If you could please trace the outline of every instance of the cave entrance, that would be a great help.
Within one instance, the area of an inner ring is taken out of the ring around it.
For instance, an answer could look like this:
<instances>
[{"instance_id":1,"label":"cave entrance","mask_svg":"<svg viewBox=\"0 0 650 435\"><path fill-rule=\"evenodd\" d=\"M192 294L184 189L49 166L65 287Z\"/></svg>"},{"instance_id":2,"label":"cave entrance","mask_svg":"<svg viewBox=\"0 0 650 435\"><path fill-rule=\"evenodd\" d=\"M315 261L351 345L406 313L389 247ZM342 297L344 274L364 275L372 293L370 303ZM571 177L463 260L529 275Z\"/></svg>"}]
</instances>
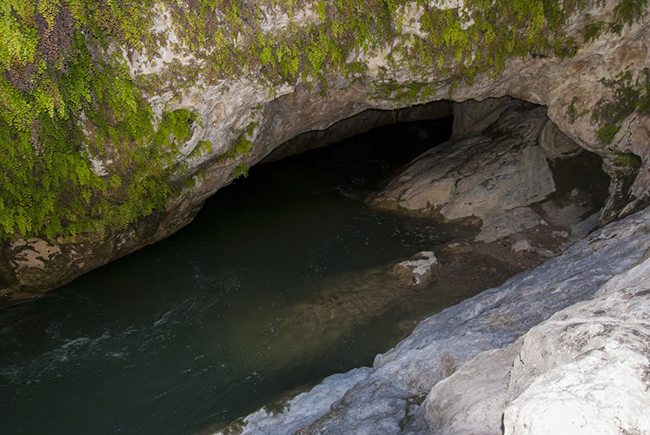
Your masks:
<instances>
[{"instance_id":1,"label":"cave entrance","mask_svg":"<svg viewBox=\"0 0 650 435\"><path fill-rule=\"evenodd\" d=\"M145 426L150 433L193 433L210 423L234 419L292 388L307 385L333 373L372 363L375 353L385 351L402 336L404 312L395 304L395 288L381 288L375 297L369 297L370 286L380 282L389 263L455 237L453 228L437 228L427 220L376 210L364 203L364 196L377 189L415 156L449 138L452 118L443 118L406 124L398 122L330 146L251 168L248 178L238 180L212 196L193 223L167 239L93 271L62 288L21 306L19 330L12 329L10 319L0 319L0 342L0 362L0 388L11 398L3 425L7 432L38 432L42 420L48 421L48 434L129 432ZM390 122L404 120L406 112L390 112ZM75 419L58 418L74 407ZM44 411L34 420L34 407Z\"/></svg>"},{"instance_id":2,"label":"cave entrance","mask_svg":"<svg viewBox=\"0 0 650 435\"><path fill-rule=\"evenodd\" d=\"M249 178L237 180L210 198L193 223L169 238L83 276L67 286L21 307L23 318L17 328L0 329L0 355L12 355L10 360L0 359L0 387L11 400L3 423L9 432L37 432L42 418L51 422L47 433L111 433L145 427L152 433L192 433L216 423L218 427L293 390L304 387L328 375L372 363L373 357L396 343L423 318L496 284L545 258L536 229L562 239L552 217L564 218L584 205L569 202L577 181L584 184L574 196L585 201L584 190L592 188L575 171L591 172L598 162L556 161L555 185L562 185L553 206L536 203L529 207L547 224L526 229L530 249L513 250L514 243L473 241L480 228L471 222L451 224L370 206L365 200L399 180L408 181L408 164L442 148L452 131L451 103L440 103L433 107L445 116L418 118L426 106L391 112L371 111L337 124L323 132L308 133L289 142L250 171ZM496 141L506 130L494 128L481 133ZM432 270L419 282L415 272L421 265ZM57 418L73 407L77 410L73 420ZM310 136L323 147L306 151ZM466 143L458 141L449 147L456 153ZM502 113L526 113L520 105ZM32 416L35 407L42 411L37 420ZM437 153L431 168L442 162ZM79 395L93 400L74 401Z\"/></svg>"}]
</instances>

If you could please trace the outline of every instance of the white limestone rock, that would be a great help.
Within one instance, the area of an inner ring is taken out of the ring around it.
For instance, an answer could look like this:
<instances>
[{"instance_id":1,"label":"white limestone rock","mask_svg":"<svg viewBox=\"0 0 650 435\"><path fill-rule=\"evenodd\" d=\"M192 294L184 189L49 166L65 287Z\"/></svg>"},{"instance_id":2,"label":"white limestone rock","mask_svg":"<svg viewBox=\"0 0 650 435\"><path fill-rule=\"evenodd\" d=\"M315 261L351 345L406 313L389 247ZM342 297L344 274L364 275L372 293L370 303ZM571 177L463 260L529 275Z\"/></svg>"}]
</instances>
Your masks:
<instances>
[{"instance_id":1,"label":"white limestone rock","mask_svg":"<svg viewBox=\"0 0 650 435\"><path fill-rule=\"evenodd\" d=\"M505 433L523 435L558 433L594 435L650 433L650 415L647 411L650 398L650 259L638 266L610 281L596 294L594 299L577 304L555 314L552 318L528 332L512 369L508 391L509 397L516 397L504 412Z\"/></svg>"},{"instance_id":2,"label":"white limestone rock","mask_svg":"<svg viewBox=\"0 0 650 435\"><path fill-rule=\"evenodd\" d=\"M504 425L506 434L638 434L650 432L650 419L646 412L650 396L650 258L615 276L599 288L592 298L562 310L532 329L517 341L504 348L481 353L448 378L433 387L421 411L428 424L426 433L445 434L502 434ZM646 228L640 235L650 237Z\"/></svg>"},{"instance_id":3,"label":"white limestone rock","mask_svg":"<svg viewBox=\"0 0 650 435\"><path fill-rule=\"evenodd\" d=\"M423 405L424 416L428 424L428 431L437 435L473 435L502 434L501 425L503 410L508 402L508 392L507 385L513 360L521 347L521 339L506 348L486 351L478 355L451 376L435 385Z\"/></svg>"},{"instance_id":4,"label":"white limestone rock","mask_svg":"<svg viewBox=\"0 0 650 435\"><path fill-rule=\"evenodd\" d=\"M413 287L422 287L430 282L433 274L433 267L439 263L435 256L434 252L428 251L423 251L416 254L409 260L403 261L392 267L391 275L395 277L405 285Z\"/></svg>"},{"instance_id":5,"label":"white limestone rock","mask_svg":"<svg viewBox=\"0 0 650 435\"><path fill-rule=\"evenodd\" d=\"M243 435L249 434L272 435L293 434L299 429L310 424L330 411L331 406L339 401L347 391L367 378L373 370L369 368L358 368L342 374L336 374L328 377L308 392L302 393L283 404L279 405L282 411L273 411L263 408L234 423L225 429L213 435L227 435L233 432Z\"/></svg>"},{"instance_id":6,"label":"white limestone rock","mask_svg":"<svg viewBox=\"0 0 650 435\"><path fill-rule=\"evenodd\" d=\"M588 217L573 224L570 229L570 240L574 241L579 240L585 237L593 230L598 226L599 219L601 214L600 211L593 214Z\"/></svg>"},{"instance_id":7,"label":"white limestone rock","mask_svg":"<svg viewBox=\"0 0 650 435\"><path fill-rule=\"evenodd\" d=\"M512 103L512 107L504 112L491 128L499 132L499 137L494 139L487 135L475 135L447 142L432 149L413 161L401 175L397 177L382 191L369 199L370 203L378 207L403 209L411 212L424 213L439 211L445 218L455 219L473 216L488 219L513 209L525 206L544 199L555 190L552 174L542 149L536 142L547 117L543 108Z\"/></svg>"},{"instance_id":8,"label":"white limestone rock","mask_svg":"<svg viewBox=\"0 0 650 435\"><path fill-rule=\"evenodd\" d=\"M341 401L333 405L331 411L309 426L296 433L304 435L313 434L340 434L353 433L357 435L397 435L401 433L401 423L407 417L409 402L409 392L396 387L389 382L378 379L374 379L359 384L348 392Z\"/></svg>"}]
</instances>

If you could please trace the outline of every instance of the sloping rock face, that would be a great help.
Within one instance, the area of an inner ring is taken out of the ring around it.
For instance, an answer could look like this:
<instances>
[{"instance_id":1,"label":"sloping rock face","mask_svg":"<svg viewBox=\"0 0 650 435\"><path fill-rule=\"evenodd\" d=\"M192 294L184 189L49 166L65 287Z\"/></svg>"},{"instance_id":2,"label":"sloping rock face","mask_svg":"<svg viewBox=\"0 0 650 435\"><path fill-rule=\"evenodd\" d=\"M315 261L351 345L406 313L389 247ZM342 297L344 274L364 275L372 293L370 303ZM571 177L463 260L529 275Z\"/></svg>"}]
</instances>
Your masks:
<instances>
[{"instance_id":1,"label":"sloping rock face","mask_svg":"<svg viewBox=\"0 0 650 435\"><path fill-rule=\"evenodd\" d=\"M503 433L502 421L507 434L594 433L648 433L650 422L643 410L648 402L648 365L650 358L648 319L650 304L648 273L650 269L650 208L609 225L572 246L563 254L530 271L517 275L501 286L482 293L423 321L410 336L386 354L377 356L373 366L330 377L314 388L274 407L261 410L238 421L220 433L265 434L327 434L331 433L386 434L476 434Z\"/></svg>"},{"instance_id":2,"label":"sloping rock face","mask_svg":"<svg viewBox=\"0 0 650 435\"><path fill-rule=\"evenodd\" d=\"M650 262L646 255L640 264L608 281L592 298L560 311L506 348L485 352L476 357L451 376L433 388L425 403L424 415L433 432L442 434L485 433L502 434L502 421L506 434L540 434L561 433L584 434L647 433L650 428L650 420L643 410L650 399L648 391L648 367L650 352L647 342L650 325L648 314L650 279Z\"/></svg>"},{"instance_id":3,"label":"sloping rock face","mask_svg":"<svg viewBox=\"0 0 650 435\"><path fill-rule=\"evenodd\" d=\"M375 206L425 214L438 211L444 218L453 219L475 216L484 220L542 200L555 190L554 180L543 150L539 143L539 138L548 121L545 108L528 104L504 102L499 104L508 108L491 126L484 120L473 124L472 131L480 133L444 143L423 154L413 162L381 192L371 198L369 202ZM485 131L477 131L477 125L484 125Z\"/></svg>"},{"instance_id":4,"label":"sloping rock face","mask_svg":"<svg viewBox=\"0 0 650 435\"><path fill-rule=\"evenodd\" d=\"M508 389L509 402L504 413L505 432L523 434L568 433L600 434L613 433L647 433L650 428L650 418L644 410L650 400L650 349L647 341L650 336L650 260L646 259L643 263L610 281L600 289L593 299L561 311L543 324L532 329L524 338L519 354L513 359Z\"/></svg>"},{"instance_id":5,"label":"sloping rock face","mask_svg":"<svg viewBox=\"0 0 650 435\"><path fill-rule=\"evenodd\" d=\"M206 199L288 140L311 130L323 130L339 121L369 109L393 109L450 97L455 101L477 100L508 95L548 107L548 115L566 137L604 158L605 168L614 180L602 222L626 215L648 202L650 187L648 116L640 99L647 97L642 71L650 66L649 24L640 17L626 19L615 32L603 31L587 38L590 24L610 21L618 2L589 2L565 24L566 41L582 41L575 54L570 50L558 50L573 56L561 58L546 49L518 58L505 58L502 69L488 73L473 72L470 80L462 82L467 62L477 57L470 53L457 62L453 52L439 58L441 66L422 69L414 68L404 50L428 35L424 23L426 5L461 17L459 33L473 25L461 2L413 2L400 7L399 16L405 18L397 39L388 45L355 51L342 61L350 69L363 71L363 75L329 71L326 87L315 79L316 73L294 76L296 80L275 83L258 71L216 80L209 77L216 64L211 67L198 42L179 38L171 23L171 13L162 9L150 34L159 46L147 51L129 51L114 46L109 48L110 56L122 56L125 69L136 82L158 83L146 98L155 116L182 108L191 111L200 122L192 122L188 138L178 145L179 154L175 160L186 169L174 182L178 190L160 207L121 228L99 233L80 233L72 237L21 237L3 242L0 258L0 295L8 301L29 297L68 282L76 276L172 234L191 221ZM323 12L316 2L304 4L290 16L285 11L264 10L264 19L258 25L267 35L279 35L289 29L307 29L319 25ZM116 152L93 156L92 169L107 180L111 179ZM628 88L638 97L631 112L620 113L613 111ZM176 72L201 57L201 67L185 75ZM311 44L309 52L311 64L319 66L319 52ZM442 46L458 44L456 31ZM224 158L240 144L243 152ZM209 140L212 149L201 148ZM611 120L605 114L617 113ZM39 261L22 261L34 257Z\"/></svg>"}]
</instances>

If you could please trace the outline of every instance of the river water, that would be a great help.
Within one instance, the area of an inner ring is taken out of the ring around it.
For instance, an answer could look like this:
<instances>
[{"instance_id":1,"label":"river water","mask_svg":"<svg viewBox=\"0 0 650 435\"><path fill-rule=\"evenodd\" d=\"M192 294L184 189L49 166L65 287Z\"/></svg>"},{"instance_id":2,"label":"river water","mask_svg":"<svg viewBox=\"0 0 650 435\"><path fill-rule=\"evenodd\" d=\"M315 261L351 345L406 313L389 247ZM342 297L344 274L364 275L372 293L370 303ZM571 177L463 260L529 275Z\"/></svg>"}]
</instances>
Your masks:
<instances>
[{"instance_id":1,"label":"river water","mask_svg":"<svg viewBox=\"0 0 650 435\"><path fill-rule=\"evenodd\" d=\"M412 158L449 135L449 120L395 125L381 128L330 147L251 169L249 179L240 179L211 198L193 223L172 237L90 273L41 298L0 310L0 434L195 434L232 420L297 388L303 388L333 373L372 363L375 354L388 350L405 332L395 325L413 315L402 309L390 310L369 300L346 305L344 295L354 294L354 286L369 282L365 272L454 238L454 229L435 227L431 222L371 209L362 200Z\"/></svg>"}]
</instances>

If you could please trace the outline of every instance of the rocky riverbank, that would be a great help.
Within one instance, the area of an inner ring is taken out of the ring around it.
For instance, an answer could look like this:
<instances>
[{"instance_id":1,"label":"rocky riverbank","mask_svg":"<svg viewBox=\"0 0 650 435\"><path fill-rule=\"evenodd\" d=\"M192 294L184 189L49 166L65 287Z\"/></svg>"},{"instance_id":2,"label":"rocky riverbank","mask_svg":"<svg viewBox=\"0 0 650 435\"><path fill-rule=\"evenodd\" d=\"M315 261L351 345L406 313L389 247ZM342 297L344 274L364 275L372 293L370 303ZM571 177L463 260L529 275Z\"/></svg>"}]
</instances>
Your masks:
<instances>
[{"instance_id":1,"label":"rocky riverbank","mask_svg":"<svg viewBox=\"0 0 650 435\"><path fill-rule=\"evenodd\" d=\"M325 297L299 306L293 319L309 327L351 324L413 300L434 312L437 290L469 297L492 285L496 286L422 321L415 330L392 350L376 358L373 366L329 377L312 390L255 412L218 433L304 434L353 433L357 434L501 433L504 413L508 415L511 433L544 433L547 424L558 424L555 433L566 433L577 422L549 414L549 419L527 418L525 400L540 400L536 378L572 361L581 364L584 349L596 348L602 340L618 340L624 346L637 346L619 339L622 332L613 318L611 327L601 326L603 316L618 316L627 310L616 305L612 311L587 308L591 315L575 314L572 304L594 298L588 305L602 308L603 298L618 300L609 281L615 278L632 294L641 284L626 276L638 276L650 263L641 265L650 249L650 209L589 235L597 226L608 180L595 159L577 147L549 121L541 107L509 99L487 101L481 106L500 108L474 117L470 129L457 125L453 139L417 157L381 191L367 199L374 206L447 221L463 219L466 225L475 225L473 233L430 252L421 252L406 260L332 282ZM621 419L623 427L634 427L639 421ZM500 285L508 276L533 267ZM592 370L613 370L608 363ZM557 395L572 394L569 389L560 390ZM553 347L553 356L546 356L547 347ZM553 333L536 334L551 327ZM617 412L610 407L604 414ZM581 385L583 393L591 387Z\"/></svg>"},{"instance_id":2,"label":"rocky riverbank","mask_svg":"<svg viewBox=\"0 0 650 435\"><path fill-rule=\"evenodd\" d=\"M644 433L650 430L650 423L641 410L649 401L647 370L650 354L647 344L650 301L648 274L650 267L650 208L609 225L573 245L562 254L534 269L515 276L501 286L486 291L423 321L410 336L386 354L378 355L372 367L361 368L329 377L310 391L256 412L232 424L219 434L314 434L353 433L357 434L502 433L502 420L505 425L505 433Z\"/></svg>"}]
</instances>

